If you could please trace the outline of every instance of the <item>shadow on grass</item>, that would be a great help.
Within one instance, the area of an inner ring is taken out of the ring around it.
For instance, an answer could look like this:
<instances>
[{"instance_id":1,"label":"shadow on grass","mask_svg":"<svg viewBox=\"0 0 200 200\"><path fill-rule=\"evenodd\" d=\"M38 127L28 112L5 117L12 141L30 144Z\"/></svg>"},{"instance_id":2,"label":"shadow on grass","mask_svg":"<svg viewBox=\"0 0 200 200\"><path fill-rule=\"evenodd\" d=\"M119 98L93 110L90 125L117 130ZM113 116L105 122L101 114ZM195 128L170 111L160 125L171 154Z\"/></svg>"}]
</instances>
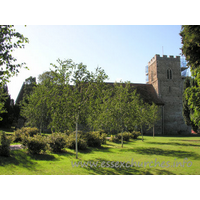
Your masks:
<instances>
[{"instance_id":1,"label":"shadow on grass","mask_svg":"<svg viewBox=\"0 0 200 200\"><path fill-rule=\"evenodd\" d=\"M162 150L164 149L150 147L146 148L142 147L137 147L139 148L129 149L121 149L121 151L126 152L133 152L138 154L147 155L156 155L167 156L181 158L188 158L193 159L195 160L200 159L200 155L192 152L183 151L173 150Z\"/></svg>"},{"instance_id":2,"label":"shadow on grass","mask_svg":"<svg viewBox=\"0 0 200 200\"><path fill-rule=\"evenodd\" d=\"M56 156L45 154L35 154L31 155L32 154L29 155L31 159L37 160L41 160L48 161L59 160L54 157Z\"/></svg>"},{"instance_id":3,"label":"shadow on grass","mask_svg":"<svg viewBox=\"0 0 200 200\"><path fill-rule=\"evenodd\" d=\"M66 150L64 150L60 152L53 152L53 153L47 152L43 154L35 154L31 155L31 154L29 155L32 159L37 160L52 161L57 161L61 159L58 157L57 158L53 155L52 154L54 154L60 156L70 157L75 155L75 153L72 153ZM47 153L51 153L49 154Z\"/></svg>"},{"instance_id":4,"label":"shadow on grass","mask_svg":"<svg viewBox=\"0 0 200 200\"><path fill-rule=\"evenodd\" d=\"M132 166L128 165L129 167L127 168L125 163L124 167L120 167L120 163L118 167L112 167L111 169L111 161L99 158L95 160L89 160L84 162L89 162L94 163L94 162L98 163L96 167L94 167L89 166L84 168L87 170L88 170L88 174L92 175L96 174L101 175L153 175L153 171L155 171L155 174L172 175L173 173L169 171L165 170L155 169L148 169L150 168ZM106 162L102 164L105 167L101 167L102 162ZM108 161L110 166L107 165L107 163Z\"/></svg>"},{"instance_id":5,"label":"shadow on grass","mask_svg":"<svg viewBox=\"0 0 200 200\"><path fill-rule=\"evenodd\" d=\"M193 144L187 143L183 143L169 142L165 143L157 142L145 142L149 144L164 145L168 145L183 146L191 146L200 147L200 145Z\"/></svg>"},{"instance_id":6,"label":"shadow on grass","mask_svg":"<svg viewBox=\"0 0 200 200\"><path fill-rule=\"evenodd\" d=\"M35 168L36 163L32 161L31 160L30 156L28 156L25 152L21 151L17 150L19 151L13 151L12 150L11 155L10 157L6 157L0 156L0 166L12 165L16 165L24 167L24 168L33 169Z\"/></svg>"},{"instance_id":7,"label":"shadow on grass","mask_svg":"<svg viewBox=\"0 0 200 200\"><path fill-rule=\"evenodd\" d=\"M114 153L112 149L113 148L105 147L98 147L100 148L94 147L89 147L85 150L78 150L79 152L85 154L95 152L105 152Z\"/></svg>"}]
</instances>

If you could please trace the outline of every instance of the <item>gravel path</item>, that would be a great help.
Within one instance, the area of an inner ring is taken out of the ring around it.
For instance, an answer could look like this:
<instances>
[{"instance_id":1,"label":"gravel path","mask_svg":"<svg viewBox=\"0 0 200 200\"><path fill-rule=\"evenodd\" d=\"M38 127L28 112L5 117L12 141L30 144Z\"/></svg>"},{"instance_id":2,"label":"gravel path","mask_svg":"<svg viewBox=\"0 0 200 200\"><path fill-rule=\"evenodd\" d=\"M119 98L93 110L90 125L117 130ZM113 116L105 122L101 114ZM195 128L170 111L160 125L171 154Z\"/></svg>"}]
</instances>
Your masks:
<instances>
[{"instance_id":1,"label":"gravel path","mask_svg":"<svg viewBox=\"0 0 200 200\"><path fill-rule=\"evenodd\" d=\"M10 148L12 150L17 150L22 149L21 145L11 145Z\"/></svg>"}]
</instances>

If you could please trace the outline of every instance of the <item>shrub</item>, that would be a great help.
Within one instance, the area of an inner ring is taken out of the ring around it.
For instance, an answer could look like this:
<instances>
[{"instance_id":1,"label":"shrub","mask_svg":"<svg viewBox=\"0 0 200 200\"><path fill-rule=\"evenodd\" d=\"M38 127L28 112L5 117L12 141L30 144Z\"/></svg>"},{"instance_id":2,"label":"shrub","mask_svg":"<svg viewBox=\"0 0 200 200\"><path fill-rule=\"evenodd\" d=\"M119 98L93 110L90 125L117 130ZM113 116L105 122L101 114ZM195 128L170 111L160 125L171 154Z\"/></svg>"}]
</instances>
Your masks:
<instances>
[{"instance_id":1,"label":"shrub","mask_svg":"<svg viewBox=\"0 0 200 200\"><path fill-rule=\"evenodd\" d=\"M23 140L24 134L22 130L23 129L17 129L15 132L15 138L14 142L21 142Z\"/></svg>"},{"instance_id":2,"label":"shrub","mask_svg":"<svg viewBox=\"0 0 200 200\"><path fill-rule=\"evenodd\" d=\"M67 148L74 149L75 149L75 135L76 134L72 133L67 137L67 145L66 143ZM83 150L87 149L87 145L88 147L86 140L85 140L79 136L81 135L79 133L77 137L78 144L78 148L79 150Z\"/></svg>"},{"instance_id":3,"label":"shrub","mask_svg":"<svg viewBox=\"0 0 200 200\"><path fill-rule=\"evenodd\" d=\"M53 133L53 134L49 136L48 140L49 146L50 144L50 149L54 152L61 152L64 147L65 149L67 142L67 135L63 133Z\"/></svg>"},{"instance_id":4,"label":"shrub","mask_svg":"<svg viewBox=\"0 0 200 200\"><path fill-rule=\"evenodd\" d=\"M10 155L10 146L11 140L6 136L5 132L3 132L0 134L1 138L1 142L0 151L0 155L3 156L9 157Z\"/></svg>"},{"instance_id":5,"label":"shrub","mask_svg":"<svg viewBox=\"0 0 200 200\"><path fill-rule=\"evenodd\" d=\"M138 131L134 131L131 133L131 137L132 139L136 139L142 134Z\"/></svg>"},{"instance_id":6,"label":"shrub","mask_svg":"<svg viewBox=\"0 0 200 200\"><path fill-rule=\"evenodd\" d=\"M25 140L23 142L24 147L27 147L30 154L38 154L42 152L42 151L45 152L47 150L48 146L47 140L46 137L44 137L40 135L34 135L33 137L27 136L29 137L24 137Z\"/></svg>"},{"instance_id":7,"label":"shrub","mask_svg":"<svg viewBox=\"0 0 200 200\"><path fill-rule=\"evenodd\" d=\"M106 140L107 134L106 133L102 133L100 137L101 137L102 143L102 144L106 144Z\"/></svg>"},{"instance_id":8,"label":"shrub","mask_svg":"<svg viewBox=\"0 0 200 200\"><path fill-rule=\"evenodd\" d=\"M131 134L128 132L123 132L123 140L125 141L129 141L130 137ZM118 133L116 136L118 140L121 140L121 133Z\"/></svg>"},{"instance_id":9,"label":"shrub","mask_svg":"<svg viewBox=\"0 0 200 200\"><path fill-rule=\"evenodd\" d=\"M97 131L92 131L94 132L89 132L85 133L83 137L85 137L83 138L87 141L87 145L90 147L101 147L102 141L102 137L101 137L99 132Z\"/></svg>"},{"instance_id":10,"label":"shrub","mask_svg":"<svg viewBox=\"0 0 200 200\"><path fill-rule=\"evenodd\" d=\"M119 143L119 141L118 136L117 138L115 134L114 137L112 134L109 140L111 142Z\"/></svg>"},{"instance_id":11,"label":"shrub","mask_svg":"<svg viewBox=\"0 0 200 200\"><path fill-rule=\"evenodd\" d=\"M36 128L26 127L22 127L21 129L17 129L15 132L15 140L13 141L17 142L22 141L24 137L28 137L29 136L33 137L33 136L38 134L39 132L40 131Z\"/></svg>"}]
</instances>

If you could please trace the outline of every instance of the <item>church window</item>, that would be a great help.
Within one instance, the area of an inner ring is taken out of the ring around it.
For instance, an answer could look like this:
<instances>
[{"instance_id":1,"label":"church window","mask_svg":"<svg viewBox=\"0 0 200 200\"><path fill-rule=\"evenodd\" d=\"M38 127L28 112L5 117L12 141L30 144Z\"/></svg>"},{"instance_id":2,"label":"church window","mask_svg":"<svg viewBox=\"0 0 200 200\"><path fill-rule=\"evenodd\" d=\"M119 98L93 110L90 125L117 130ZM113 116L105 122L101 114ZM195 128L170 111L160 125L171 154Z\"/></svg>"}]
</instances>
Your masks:
<instances>
[{"instance_id":1,"label":"church window","mask_svg":"<svg viewBox=\"0 0 200 200\"><path fill-rule=\"evenodd\" d=\"M169 69L167 71L167 79L172 79L172 71L173 70Z\"/></svg>"}]
</instances>

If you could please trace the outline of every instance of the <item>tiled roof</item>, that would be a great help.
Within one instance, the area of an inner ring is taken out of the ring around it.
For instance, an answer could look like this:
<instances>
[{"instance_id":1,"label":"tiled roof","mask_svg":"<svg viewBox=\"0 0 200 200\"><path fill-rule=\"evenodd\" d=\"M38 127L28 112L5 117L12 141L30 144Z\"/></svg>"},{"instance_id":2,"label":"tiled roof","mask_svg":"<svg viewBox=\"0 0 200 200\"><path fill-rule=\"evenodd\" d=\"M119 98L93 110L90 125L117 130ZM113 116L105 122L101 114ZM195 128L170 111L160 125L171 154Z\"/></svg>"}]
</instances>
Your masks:
<instances>
[{"instance_id":1,"label":"tiled roof","mask_svg":"<svg viewBox=\"0 0 200 200\"><path fill-rule=\"evenodd\" d=\"M140 96L146 103L150 103L150 105L153 101L156 105L164 105L164 103L158 96L152 84L144 84L130 83L130 86L134 88ZM106 84L112 85L115 83L109 83L109 82Z\"/></svg>"}]
</instances>

